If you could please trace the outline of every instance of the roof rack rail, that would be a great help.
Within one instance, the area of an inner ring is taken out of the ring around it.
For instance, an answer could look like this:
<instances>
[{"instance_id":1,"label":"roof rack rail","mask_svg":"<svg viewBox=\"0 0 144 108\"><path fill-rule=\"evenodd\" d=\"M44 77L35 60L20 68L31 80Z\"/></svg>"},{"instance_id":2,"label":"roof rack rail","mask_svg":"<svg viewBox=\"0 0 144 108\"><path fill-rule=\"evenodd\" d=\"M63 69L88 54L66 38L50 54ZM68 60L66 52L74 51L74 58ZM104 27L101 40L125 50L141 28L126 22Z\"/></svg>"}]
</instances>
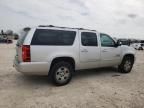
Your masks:
<instances>
[{"instance_id":1,"label":"roof rack rail","mask_svg":"<svg viewBox=\"0 0 144 108\"><path fill-rule=\"evenodd\" d=\"M77 28L80 30L85 30L96 31L96 30L87 29L81 28Z\"/></svg>"},{"instance_id":2,"label":"roof rack rail","mask_svg":"<svg viewBox=\"0 0 144 108\"><path fill-rule=\"evenodd\" d=\"M65 28L69 28L71 27L64 27L60 26L48 25L40 25L37 27L52 27ZM70 28L72 29L74 29L74 28Z\"/></svg>"},{"instance_id":3,"label":"roof rack rail","mask_svg":"<svg viewBox=\"0 0 144 108\"><path fill-rule=\"evenodd\" d=\"M40 25L37 27L52 27L63 28L76 29L81 30L85 30L96 31L96 30L87 29L81 28L75 28L67 27L63 27L51 25Z\"/></svg>"},{"instance_id":4,"label":"roof rack rail","mask_svg":"<svg viewBox=\"0 0 144 108\"><path fill-rule=\"evenodd\" d=\"M54 27L56 26L50 25L40 25L37 27Z\"/></svg>"}]
</instances>

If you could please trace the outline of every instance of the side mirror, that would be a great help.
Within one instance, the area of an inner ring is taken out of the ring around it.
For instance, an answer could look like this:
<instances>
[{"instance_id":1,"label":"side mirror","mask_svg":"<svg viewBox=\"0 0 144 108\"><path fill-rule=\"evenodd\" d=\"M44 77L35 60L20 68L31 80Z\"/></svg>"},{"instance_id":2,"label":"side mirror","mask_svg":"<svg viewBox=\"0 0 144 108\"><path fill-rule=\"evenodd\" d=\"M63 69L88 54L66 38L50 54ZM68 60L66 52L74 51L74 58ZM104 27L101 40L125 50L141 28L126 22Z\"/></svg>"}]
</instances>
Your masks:
<instances>
[{"instance_id":1,"label":"side mirror","mask_svg":"<svg viewBox=\"0 0 144 108\"><path fill-rule=\"evenodd\" d=\"M115 45L115 47L121 46L122 44L122 42L118 41L117 41Z\"/></svg>"},{"instance_id":2,"label":"side mirror","mask_svg":"<svg viewBox=\"0 0 144 108\"><path fill-rule=\"evenodd\" d=\"M121 46L122 44L122 42L118 41L118 45Z\"/></svg>"}]
</instances>

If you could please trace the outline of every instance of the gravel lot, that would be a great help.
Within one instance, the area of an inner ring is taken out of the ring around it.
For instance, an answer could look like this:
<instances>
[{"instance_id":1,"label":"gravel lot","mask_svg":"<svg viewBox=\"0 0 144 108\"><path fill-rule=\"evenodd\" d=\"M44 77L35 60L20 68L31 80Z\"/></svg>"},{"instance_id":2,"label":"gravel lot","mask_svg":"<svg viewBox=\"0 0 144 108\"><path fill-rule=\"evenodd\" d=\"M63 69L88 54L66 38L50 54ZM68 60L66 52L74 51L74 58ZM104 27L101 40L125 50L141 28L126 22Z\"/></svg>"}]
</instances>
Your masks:
<instances>
[{"instance_id":1,"label":"gravel lot","mask_svg":"<svg viewBox=\"0 0 144 108\"><path fill-rule=\"evenodd\" d=\"M49 82L45 76L26 76L18 72L12 67L12 63L14 58L15 52L15 44L0 44L0 108L144 108L144 51L137 52L137 59L133 69L131 73L127 74L122 74L117 72L116 68L107 68L82 71L77 72L73 78L73 79L68 85L60 87L56 87Z\"/></svg>"}]
</instances>

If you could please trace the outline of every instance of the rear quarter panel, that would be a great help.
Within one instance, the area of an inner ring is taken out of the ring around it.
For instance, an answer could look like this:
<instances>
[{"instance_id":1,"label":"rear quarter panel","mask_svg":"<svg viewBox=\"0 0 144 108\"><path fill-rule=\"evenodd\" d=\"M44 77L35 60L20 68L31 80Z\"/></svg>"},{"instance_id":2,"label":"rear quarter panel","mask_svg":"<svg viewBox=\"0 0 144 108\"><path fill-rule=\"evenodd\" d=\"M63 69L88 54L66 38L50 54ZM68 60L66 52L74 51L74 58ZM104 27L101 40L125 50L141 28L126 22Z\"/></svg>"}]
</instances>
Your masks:
<instances>
[{"instance_id":1,"label":"rear quarter panel","mask_svg":"<svg viewBox=\"0 0 144 108\"><path fill-rule=\"evenodd\" d=\"M34 62L47 62L51 63L54 58L59 57L72 57L75 61L76 66L78 66L79 60L79 50L78 35L78 31L76 31L76 35L73 45L69 46L62 46L46 45L31 45L31 61Z\"/></svg>"}]
</instances>

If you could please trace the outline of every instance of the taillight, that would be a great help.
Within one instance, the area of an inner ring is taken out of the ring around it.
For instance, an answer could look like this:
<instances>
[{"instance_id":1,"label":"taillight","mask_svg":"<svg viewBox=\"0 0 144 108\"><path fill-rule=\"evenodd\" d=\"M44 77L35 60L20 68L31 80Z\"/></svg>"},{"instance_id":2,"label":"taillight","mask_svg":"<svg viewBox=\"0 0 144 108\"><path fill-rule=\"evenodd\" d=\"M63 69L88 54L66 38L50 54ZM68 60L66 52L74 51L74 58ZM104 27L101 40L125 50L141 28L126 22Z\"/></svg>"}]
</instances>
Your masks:
<instances>
[{"instance_id":1,"label":"taillight","mask_svg":"<svg viewBox=\"0 0 144 108\"><path fill-rule=\"evenodd\" d=\"M30 45L23 45L22 48L22 56L23 62L30 62L31 61L30 52Z\"/></svg>"}]
</instances>

